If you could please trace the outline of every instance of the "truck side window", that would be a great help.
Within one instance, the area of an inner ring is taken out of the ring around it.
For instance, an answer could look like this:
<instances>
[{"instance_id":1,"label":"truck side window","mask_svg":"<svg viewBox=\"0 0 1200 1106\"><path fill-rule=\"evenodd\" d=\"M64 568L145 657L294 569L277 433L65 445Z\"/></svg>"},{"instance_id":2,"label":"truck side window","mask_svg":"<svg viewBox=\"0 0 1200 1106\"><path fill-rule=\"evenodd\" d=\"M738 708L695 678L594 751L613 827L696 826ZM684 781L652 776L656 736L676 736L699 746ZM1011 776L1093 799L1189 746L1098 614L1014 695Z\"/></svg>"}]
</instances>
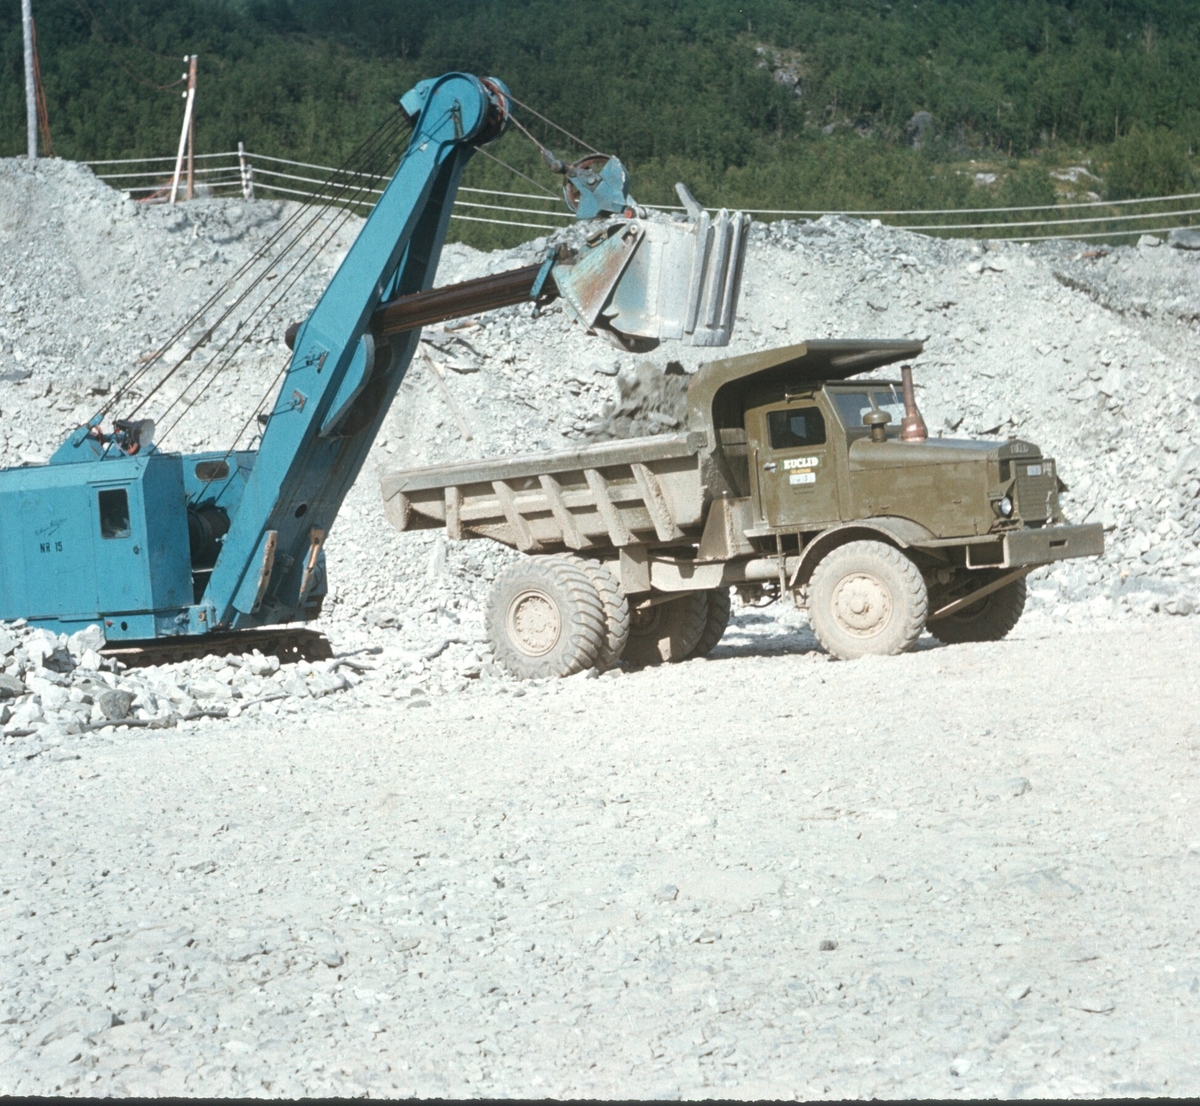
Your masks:
<instances>
[{"instance_id":1,"label":"truck side window","mask_svg":"<svg viewBox=\"0 0 1200 1106\"><path fill-rule=\"evenodd\" d=\"M798 448L823 444L826 440L826 432L825 421L820 410L815 407L772 411L768 413L768 425L771 448L776 450Z\"/></svg>"},{"instance_id":2,"label":"truck side window","mask_svg":"<svg viewBox=\"0 0 1200 1106\"><path fill-rule=\"evenodd\" d=\"M129 507L126 489L109 489L99 491L98 496L101 537L105 539L127 538L131 535Z\"/></svg>"}]
</instances>

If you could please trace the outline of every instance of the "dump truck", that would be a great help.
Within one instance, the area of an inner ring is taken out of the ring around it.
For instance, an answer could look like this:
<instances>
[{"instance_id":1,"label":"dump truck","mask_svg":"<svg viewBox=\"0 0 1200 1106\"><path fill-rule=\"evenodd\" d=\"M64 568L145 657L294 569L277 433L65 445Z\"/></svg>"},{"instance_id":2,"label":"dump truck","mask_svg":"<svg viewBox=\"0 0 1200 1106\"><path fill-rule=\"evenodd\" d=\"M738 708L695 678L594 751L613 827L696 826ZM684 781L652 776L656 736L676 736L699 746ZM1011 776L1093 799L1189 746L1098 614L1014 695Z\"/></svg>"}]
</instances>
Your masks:
<instances>
[{"instance_id":1,"label":"dump truck","mask_svg":"<svg viewBox=\"0 0 1200 1106\"><path fill-rule=\"evenodd\" d=\"M722 637L730 616L732 588L749 603L788 598L807 613L818 643L837 659L910 650L926 628L945 644L1000 640L1015 626L1025 607L1027 574L1054 561L1103 553L1102 526L1068 524L1059 503L1062 484L1054 461L1028 440L967 440L929 437L915 400L911 363L923 346L911 340L823 340L708 362L688 380L685 429L678 433L599 442L580 448L387 472L380 478L386 516L398 530L443 529L452 540L488 539L525 553L497 575L487 599L486 627L498 663L518 678L562 676L594 666L657 664L708 654ZM896 362L905 362L899 380L868 375Z\"/></svg>"}]
</instances>

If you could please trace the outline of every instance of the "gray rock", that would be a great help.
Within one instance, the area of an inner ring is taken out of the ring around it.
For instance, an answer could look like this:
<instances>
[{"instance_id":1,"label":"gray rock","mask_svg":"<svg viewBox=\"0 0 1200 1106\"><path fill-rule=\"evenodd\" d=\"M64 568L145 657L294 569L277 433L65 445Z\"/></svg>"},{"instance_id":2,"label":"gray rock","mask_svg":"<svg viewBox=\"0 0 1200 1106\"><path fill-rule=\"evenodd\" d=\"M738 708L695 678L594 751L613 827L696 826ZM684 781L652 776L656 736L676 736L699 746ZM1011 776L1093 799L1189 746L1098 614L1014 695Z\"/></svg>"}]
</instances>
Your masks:
<instances>
[{"instance_id":1,"label":"gray rock","mask_svg":"<svg viewBox=\"0 0 1200 1106\"><path fill-rule=\"evenodd\" d=\"M0 673L0 700L16 698L26 693L27 689L25 685L20 679L6 673Z\"/></svg>"},{"instance_id":2,"label":"gray rock","mask_svg":"<svg viewBox=\"0 0 1200 1106\"><path fill-rule=\"evenodd\" d=\"M820 951L835 951L838 947L838 943L835 939L825 938L820 941L818 946Z\"/></svg>"},{"instance_id":3,"label":"gray rock","mask_svg":"<svg viewBox=\"0 0 1200 1106\"><path fill-rule=\"evenodd\" d=\"M933 136L935 125L934 115L927 111L918 111L908 121L905 128L910 138L910 142L913 148L920 149L925 141Z\"/></svg>"},{"instance_id":4,"label":"gray rock","mask_svg":"<svg viewBox=\"0 0 1200 1106\"><path fill-rule=\"evenodd\" d=\"M74 667L75 663L68 648L64 646L56 646L51 652L44 656L42 663L43 667L53 672L62 673L70 673Z\"/></svg>"},{"instance_id":5,"label":"gray rock","mask_svg":"<svg viewBox=\"0 0 1200 1106\"><path fill-rule=\"evenodd\" d=\"M1168 245L1176 249L1193 250L1200 250L1200 230L1184 228L1177 228L1168 235Z\"/></svg>"},{"instance_id":6,"label":"gray rock","mask_svg":"<svg viewBox=\"0 0 1200 1106\"><path fill-rule=\"evenodd\" d=\"M134 697L130 692L119 689L113 689L102 694L98 700L98 704L105 717L110 720L117 721L127 718L131 710Z\"/></svg>"}]
</instances>

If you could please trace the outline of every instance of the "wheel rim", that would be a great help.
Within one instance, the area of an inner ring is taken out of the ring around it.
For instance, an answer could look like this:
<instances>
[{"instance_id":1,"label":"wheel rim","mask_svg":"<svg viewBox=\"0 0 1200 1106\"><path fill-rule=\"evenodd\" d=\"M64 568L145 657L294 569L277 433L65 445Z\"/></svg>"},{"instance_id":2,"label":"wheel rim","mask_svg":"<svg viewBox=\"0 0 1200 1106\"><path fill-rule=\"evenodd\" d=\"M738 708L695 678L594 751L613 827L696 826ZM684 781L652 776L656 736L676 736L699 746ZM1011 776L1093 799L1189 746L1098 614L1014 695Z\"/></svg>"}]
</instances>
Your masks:
<instances>
[{"instance_id":1,"label":"wheel rim","mask_svg":"<svg viewBox=\"0 0 1200 1106\"><path fill-rule=\"evenodd\" d=\"M633 609L631 616L630 637L646 637L656 632L662 619L662 604L656 604L647 608Z\"/></svg>"},{"instance_id":2,"label":"wheel rim","mask_svg":"<svg viewBox=\"0 0 1200 1106\"><path fill-rule=\"evenodd\" d=\"M508 608L506 622L509 638L521 653L530 657L544 656L556 646L561 635L561 621L557 605L550 596L539 590L530 589L519 594L513 599Z\"/></svg>"},{"instance_id":3,"label":"wheel rim","mask_svg":"<svg viewBox=\"0 0 1200 1106\"><path fill-rule=\"evenodd\" d=\"M861 638L873 637L881 632L888 624L892 615L893 605L890 590L877 576L864 572L854 572L843 577L834 588L832 609L840 627L850 635Z\"/></svg>"}]
</instances>

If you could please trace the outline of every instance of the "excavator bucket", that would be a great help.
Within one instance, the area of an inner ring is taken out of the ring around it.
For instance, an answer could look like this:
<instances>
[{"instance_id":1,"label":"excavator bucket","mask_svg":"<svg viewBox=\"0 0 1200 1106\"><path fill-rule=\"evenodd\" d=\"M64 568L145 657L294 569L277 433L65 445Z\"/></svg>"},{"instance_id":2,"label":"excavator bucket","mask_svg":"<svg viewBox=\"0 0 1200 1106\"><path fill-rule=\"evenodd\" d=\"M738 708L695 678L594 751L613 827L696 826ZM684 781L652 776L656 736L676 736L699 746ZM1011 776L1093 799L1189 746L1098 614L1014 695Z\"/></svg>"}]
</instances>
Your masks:
<instances>
[{"instance_id":1,"label":"excavator bucket","mask_svg":"<svg viewBox=\"0 0 1200 1106\"><path fill-rule=\"evenodd\" d=\"M569 264L556 264L551 272L560 293L584 326L601 333L609 332L624 345L671 339L695 346L721 346L729 344L734 323L747 242L748 214L721 210L714 216L697 209L689 220L636 219L614 225Z\"/></svg>"}]
</instances>

